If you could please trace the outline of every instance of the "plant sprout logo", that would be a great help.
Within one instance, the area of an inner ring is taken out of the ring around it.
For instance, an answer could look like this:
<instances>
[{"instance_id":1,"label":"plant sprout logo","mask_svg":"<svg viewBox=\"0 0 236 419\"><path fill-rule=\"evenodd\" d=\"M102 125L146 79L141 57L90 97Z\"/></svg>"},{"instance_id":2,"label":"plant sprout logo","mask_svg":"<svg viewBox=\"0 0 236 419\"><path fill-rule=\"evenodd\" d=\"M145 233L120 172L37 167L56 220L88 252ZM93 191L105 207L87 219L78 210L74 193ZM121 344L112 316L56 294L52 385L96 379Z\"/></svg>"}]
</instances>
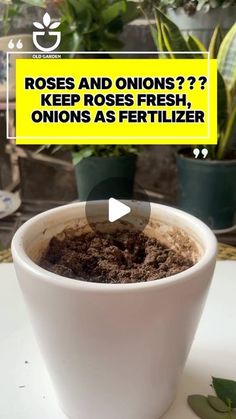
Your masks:
<instances>
[{"instance_id":1,"label":"plant sprout logo","mask_svg":"<svg viewBox=\"0 0 236 419\"><path fill-rule=\"evenodd\" d=\"M51 31L55 29L56 29L60 26L60 22L51 22L51 18L49 14L50 13L45 13L43 17L43 24L39 22L33 22L34 27L35 27L40 30L38 31L34 31L33 34L33 42L37 49L38 49L44 52L50 52L55 50L60 45L61 39L61 32L57 31ZM56 39L52 47L44 47L39 43L38 38L43 37L46 35L47 32L49 36L56 37Z\"/></svg>"}]
</instances>

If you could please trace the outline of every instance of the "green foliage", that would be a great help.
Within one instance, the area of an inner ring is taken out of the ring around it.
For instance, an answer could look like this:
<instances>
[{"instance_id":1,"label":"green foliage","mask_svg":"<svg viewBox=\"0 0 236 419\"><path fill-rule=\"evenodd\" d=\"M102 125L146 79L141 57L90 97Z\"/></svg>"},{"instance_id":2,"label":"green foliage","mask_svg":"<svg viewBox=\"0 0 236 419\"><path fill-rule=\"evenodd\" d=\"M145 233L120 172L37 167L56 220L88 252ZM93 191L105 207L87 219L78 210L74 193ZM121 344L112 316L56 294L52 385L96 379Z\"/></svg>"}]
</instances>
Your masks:
<instances>
[{"instance_id":1,"label":"green foliage","mask_svg":"<svg viewBox=\"0 0 236 419\"><path fill-rule=\"evenodd\" d=\"M0 23L1 35L6 36L9 32L13 23L14 23L14 19L17 18L24 17L22 13L23 9L23 6L28 5L28 6L32 6L44 8L46 7L46 0L0 0L0 4L2 13L0 17Z\"/></svg>"},{"instance_id":2,"label":"green foliage","mask_svg":"<svg viewBox=\"0 0 236 419\"><path fill-rule=\"evenodd\" d=\"M165 47L165 50L170 52L175 51L187 51L189 50L187 41L186 41L177 25L174 24L165 14L161 13L161 20L158 9L155 9L155 19L158 25L158 32L161 32L162 38L163 43ZM171 58L189 58L189 55L171 54Z\"/></svg>"},{"instance_id":3,"label":"green foliage","mask_svg":"<svg viewBox=\"0 0 236 419\"><path fill-rule=\"evenodd\" d=\"M188 403L191 408L199 418L204 419L236 419L236 411L234 410L236 406L236 381L212 377L212 385L217 395L217 397L211 395L206 397L202 395L196 394L188 396Z\"/></svg>"},{"instance_id":4,"label":"green foliage","mask_svg":"<svg viewBox=\"0 0 236 419\"><path fill-rule=\"evenodd\" d=\"M113 51L120 50L123 45L118 36L123 32L124 25L138 17L138 10L137 3L127 0L62 0L59 6L59 11L61 16L62 22L61 26L63 43L62 44L62 50L79 51Z\"/></svg>"},{"instance_id":5,"label":"green foliage","mask_svg":"<svg viewBox=\"0 0 236 419\"><path fill-rule=\"evenodd\" d=\"M228 88L230 92L235 88L236 76L236 22L225 36L220 45L217 57L218 61L218 66L219 70L225 81Z\"/></svg>"},{"instance_id":6,"label":"green foliage","mask_svg":"<svg viewBox=\"0 0 236 419\"><path fill-rule=\"evenodd\" d=\"M227 419L227 416L225 412L222 412L222 410L218 411L219 410L215 407L220 404L221 400L220 402L219 398L214 407L209 403L208 397L201 395L196 394L198 395L190 395L188 398L188 403L191 408L198 417L202 419ZM226 407L226 412L230 411L229 410L227 406ZM234 416L233 415L232 419L236 417Z\"/></svg>"},{"instance_id":7,"label":"green foliage","mask_svg":"<svg viewBox=\"0 0 236 419\"><path fill-rule=\"evenodd\" d=\"M216 159L223 159L228 153L232 136L236 121L236 22L223 38L220 27L216 28L211 39L209 52L212 58L218 58L218 145L209 147L209 158ZM155 9L155 25L150 25L152 34L157 50L170 52L170 54L165 54L167 58L185 57L184 52L188 51L193 53L189 56L192 58L199 58L199 54L194 54L194 52L203 52L207 50L198 39L191 35L186 39L182 34L178 27L159 9ZM183 54L175 56L174 51L183 51Z\"/></svg>"},{"instance_id":8,"label":"green foliage","mask_svg":"<svg viewBox=\"0 0 236 419\"><path fill-rule=\"evenodd\" d=\"M145 7L150 9L153 5L160 8L164 13L168 7L175 9L179 7L182 7L187 15L194 15L197 11L201 11L206 13L213 9L221 7L225 8L236 4L236 0L145 0L144 3Z\"/></svg>"},{"instance_id":9,"label":"green foliage","mask_svg":"<svg viewBox=\"0 0 236 419\"><path fill-rule=\"evenodd\" d=\"M137 146L129 145L106 145L108 146L102 145L89 145L85 146L77 146L73 148L73 162L75 166L77 164L85 158L92 157L99 157L103 158L112 157L119 157L124 156L130 154L137 154L138 152L138 148Z\"/></svg>"},{"instance_id":10,"label":"green foliage","mask_svg":"<svg viewBox=\"0 0 236 419\"><path fill-rule=\"evenodd\" d=\"M58 146L44 145L37 150L37 154L38 153L46 149L51 149L52 154L62 149L67 150L71 150L73 158L74 165L78 164L81 161L85 158L92 157L99 157L103 158L112 157L119 157L131 154L138 154L140 147L133 145L88 145Z\"/></svg>"},{"instance_id":11,"label":"green foliage","mask_svg":"<svg viewBox=\"0 0 236 419\"><path fill-rule=\"evenodd\" d=\"M223 39L223 34L220 26L218 25L215 29L212 36L209 47L210 58L214 59L217 58L218 53L220 45Z\"/></svg>"},{"instance_id":12,"label":"green foliage","mask_svg":"<svg viewBox=\"0 0 236 419\"><path fill-rule=\"evenodd\" d=\"M212 383L218 397L226 403L229 404L229 401L232 408L236 408L236 381L231 380L212 377Z\"/></svg>"}]
</instances>

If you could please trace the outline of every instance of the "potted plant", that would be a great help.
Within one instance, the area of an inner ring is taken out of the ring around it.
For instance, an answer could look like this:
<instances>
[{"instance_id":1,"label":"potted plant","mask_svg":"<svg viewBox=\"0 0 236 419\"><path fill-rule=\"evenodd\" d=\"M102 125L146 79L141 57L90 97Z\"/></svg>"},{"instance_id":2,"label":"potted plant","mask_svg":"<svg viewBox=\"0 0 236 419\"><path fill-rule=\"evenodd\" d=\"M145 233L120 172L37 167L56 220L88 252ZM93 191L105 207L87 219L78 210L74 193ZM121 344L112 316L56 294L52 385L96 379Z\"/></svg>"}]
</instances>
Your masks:
<instances>
[{"instance_id":1,"label":"potted plant","mask_svg":"<svg viewBox=\"0 0 236 419\"><path fill-rule=\"evenodd\" d=\"M75 167L75 171L78 194L80 201L84 201L98 199L108 199L111 197L128 199L132 198L137 156L139 150L139 146L127 145L77 145L73 146L56 146L51 149L52 154L63 148L65 150L71 150L73 163ZM42 146L37 150L37 154L45 149L49 149L53 146Z\"/></svg>"},{"instance_id":2,"label":"potted plant","mask_svg":"<svg viewBox=\"0 0 236 419\"><path fill-rule=\"evenodd\" d=\"M166 12L168 17L179 27L184 35L192 34L197 37L208 47L210 39L215 27L219 24L221 24L224 31L226 31L235 23L236 9L236 0L173 0L169 1L165 0L145 0L149 4L156 4L162 11Z\"/></svg>"},{"instance_id":3,"label":"potted plant","mask_svg":"<svg viewBox=\"0 0 236 419\"><path fill-rule=\"evenodd\" d=\"M113 51L120 50L123 45L120 36L125 25L136 18L139 14L136 2L125 0L101 0L95 1L89 0L76 2L73 0L63 0L59 2L59 13L61 17L62 44L61 45L62 50L69 51Z\"/></svg>"},{"instance_id":4,"label":"potted plant","mask_svg":"<svg viewBox=\"0 0 236 419\"><path fill-rule=\"evenodd\" d=\"M89 146L74 146L72 154L74 163L79 196L81 201L86 201L93 190L92 199L107 199L111 197L118 198L124 198L128 199L132 198L133 187L135 174L136 162L138 150L138 146L124 145L91 145ZM99 189L94 191L94 188L99 184Z\"/></svg>"},{"instance_id":5,"label":"potted plant","mask_svg":"<svg viewBox=\"0 0 236 419\"><path fill-rule=\"evenodd\" d=\"M195 159L191 149L180 149L177 156L177 161L180 191L179 200L180 207L204 220L209 226L215 230L227 229L233 227L236 208L236 152L232 146L232 140L236 119L236 98L235 94L236 82L236 56L235 52L236 36L236 25L235 23L222 40L219 26L215 29L209 48L210 56L218 59L218 142L216 146L207 146L208 154L207 159ZM166 16L160 10L156 10L156 17L157 27L151 29L158 49L163 51L163 47L170 51L200 51L205 49L199 40L192 36L185 39L177 26ZM167 56L175 58L174 54ZM168 38L168 42L164 41Z\"/></svg>"},{"instance_id":6,"label":"potted plant","mask_svg":"<svg viewBox=\"0 0 236 419\"><path fill-rule=\"evenodd\" d=\"M0 19L0 101L5 101L6 95L6 51L12 51L33 51L32 35L28 34L11 34L15 20L18 19L24 18L23 12L25 6L45 7L45 0L0 0L0 8L1 12ZM10 61L9 78L9 98L14 100L15 94L15 61L12 57ZM19 53L16 58L22 58Z\"/></svg>"}]
</instances>

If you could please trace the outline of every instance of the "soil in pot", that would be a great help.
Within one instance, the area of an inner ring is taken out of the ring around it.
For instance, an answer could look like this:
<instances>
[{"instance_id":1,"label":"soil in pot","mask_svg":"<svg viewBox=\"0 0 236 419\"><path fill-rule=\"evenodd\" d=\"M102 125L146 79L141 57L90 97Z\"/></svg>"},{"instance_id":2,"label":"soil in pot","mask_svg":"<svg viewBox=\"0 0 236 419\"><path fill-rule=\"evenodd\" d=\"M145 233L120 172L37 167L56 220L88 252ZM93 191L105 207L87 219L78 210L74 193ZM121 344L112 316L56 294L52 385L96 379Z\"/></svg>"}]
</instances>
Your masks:
<instances>
[{"instance_id":1,"label":"soil in pot","mask_svg":"<svg viewBox=\"0 0 236 419\"><path fill-rule=\"evenodd\" d=\"M162 278L179 273L193 266L194 262L189 257L185 257L181 254L163 244L155 238L149 237L143 233L136 231L123 230L111 233L93 232L79 235L64 232L63 240L56 237L52 238L39 264L43 268L62 276L91 282L110 283L125 283L144 282Z\"/></svg>"}]
</instances>

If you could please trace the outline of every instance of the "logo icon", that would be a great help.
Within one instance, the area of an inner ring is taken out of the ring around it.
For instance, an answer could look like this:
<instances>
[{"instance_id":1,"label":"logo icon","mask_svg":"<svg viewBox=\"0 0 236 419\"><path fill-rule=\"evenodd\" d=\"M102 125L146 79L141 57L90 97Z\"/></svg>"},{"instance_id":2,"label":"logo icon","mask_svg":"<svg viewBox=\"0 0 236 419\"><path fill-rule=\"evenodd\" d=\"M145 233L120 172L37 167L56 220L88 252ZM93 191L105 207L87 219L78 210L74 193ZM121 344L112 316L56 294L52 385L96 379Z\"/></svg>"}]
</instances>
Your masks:
<instances>
[{"instance_id":1,"label":"logo icon","mask_svg":"<svg viewBox=\"0 0 236 419\"><path fill-rule=\"evenodd\" d=\"M33 34L33 42L37 49L44 52L50 52L55 50L60 45L61 39L61 32L59 31L54 31L54 29L56 29L60 26L60 22L59 21L55 22L51 22L51 18L49 14L50 13L45 13L43 17L43 23L37 22L33 22L34 27L38 29L40 31L34 31ZM57 37L54 43L51 47L45 47L41 45L40 44L39 39L45 36L48 32L49 37L53 37L53 38Z\"/></svg>"}]
</instances>

